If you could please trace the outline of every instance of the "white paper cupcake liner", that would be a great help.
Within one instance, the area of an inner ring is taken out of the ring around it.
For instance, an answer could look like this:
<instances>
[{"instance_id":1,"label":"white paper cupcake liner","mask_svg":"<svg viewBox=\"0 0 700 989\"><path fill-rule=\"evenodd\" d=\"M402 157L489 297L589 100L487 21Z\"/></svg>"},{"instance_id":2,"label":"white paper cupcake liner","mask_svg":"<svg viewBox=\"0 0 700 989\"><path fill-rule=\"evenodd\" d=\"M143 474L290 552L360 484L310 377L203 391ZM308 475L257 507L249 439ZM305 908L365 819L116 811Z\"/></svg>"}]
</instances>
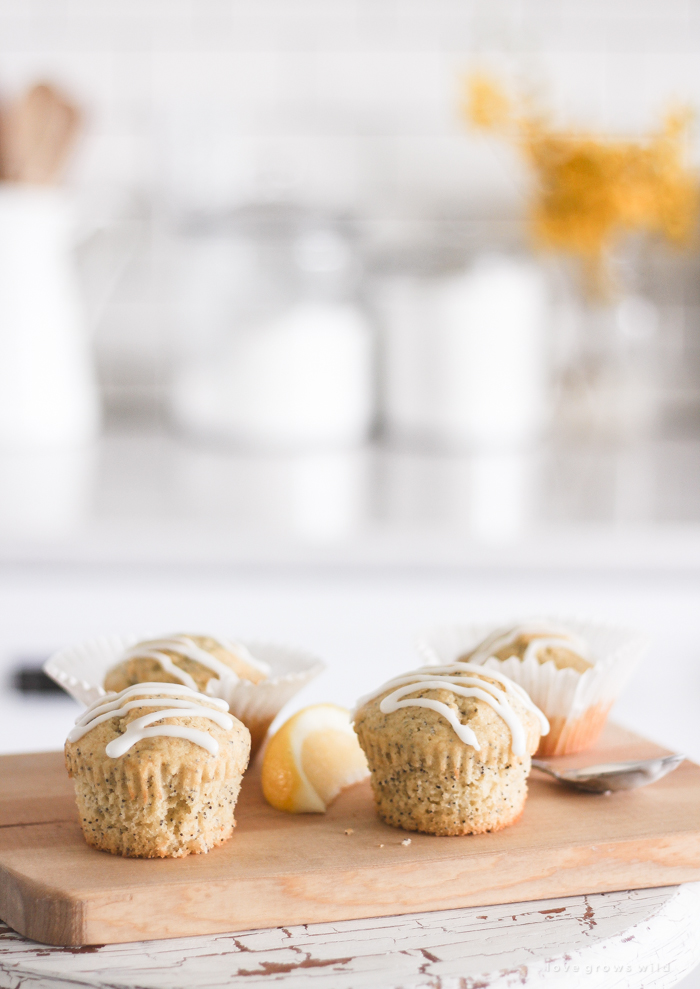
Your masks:
<instances>
[{"instance_id":1,"label":"white paper cupcake liner","mask_svg":"<svg viewBox=\"0 0 700 989\"><path fill-rule=\"evenodd\" d=\"M215 680L210 691L228 702L231 713L249 727L268 725L292 697L304 686L324 670L325 664L316 657L304 651L281 644L245 641L244 645L249 649L253 657L267 664L270 669L270 676L257 684L242 679L232 683ZM44 671L68 693L87 706L106 694L102 685L107 672L118 663L123 654L129 647L153 637L152 635L115 635L97 637L63 649L52 656L44 665Z\"/></svg>"},{"instance_id":2,"label":"white paper cupcake liner","mask_svg":"<svg viewBox=\"0 0 700 989\"><path fill-rule=\"evenodd\" d=\"M580 737L575 727L585 713L593 709L600 713L599 722L602 727L609 708L619 695L649 645L647 639L639 633L606 623L576 618L547 618L542 619L546 624L567 630L587 643L589 650L586 658L595 665L581 674L569 668L559 670L552 661L541 665L533 656L523 662L514 656L504 661L491 657L483 665L508 676L526 690L533 701L556 726L557 731L563 738L560 755L588 745L589 734L584 731ZM450 663L470 652L497 628L520 623L511 622L500 625L486 624L442 626L423 633L418 644L419 651L426 663Z\"/></svg>"}]
</instances>

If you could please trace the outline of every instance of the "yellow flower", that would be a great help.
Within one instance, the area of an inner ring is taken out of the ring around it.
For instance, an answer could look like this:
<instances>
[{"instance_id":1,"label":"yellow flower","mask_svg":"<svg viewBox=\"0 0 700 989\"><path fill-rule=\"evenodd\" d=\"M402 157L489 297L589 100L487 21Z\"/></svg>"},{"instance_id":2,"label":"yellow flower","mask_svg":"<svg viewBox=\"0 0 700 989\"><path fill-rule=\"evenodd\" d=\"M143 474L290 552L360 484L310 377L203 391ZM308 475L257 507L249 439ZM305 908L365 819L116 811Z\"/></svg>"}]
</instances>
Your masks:
<instances>
[{"instance_id":1,"label":"yellow flower","mask_svg":"<svg viewBox=\"0 0 700 989\"><path fill-rule=\"evenodd\" d=\"M491 77L481 73L475 73L468 76L466 80L466 90L464 104L464 111L469 122L476 127L489 130L503 129L511 122L513 109L511 102L502 86Z\"/></svg>"},{"instance_id":2,"label":"yellow flower","mask_svg":"<svg viewBox=\"0 0 700 989\"><path fill-rule=\"evenodd\" d=\"M603 268L606 251L626 233L641 232L659 236L678 245L689 244L696 229L700 199L697 175L687 166L687 141L691 115L686 109L670 112L659 131L639 140L610 139L581 132L556 130L541 116L531 111L517 114L502 87L489 77L477 72L469 77L465 113L472 126L498 131L518 147L533 174L534 188L529 209L531 231L534 241L543 248L563 250L583 259L594 282L605 284Z\"/></svg>"}]
</instances>

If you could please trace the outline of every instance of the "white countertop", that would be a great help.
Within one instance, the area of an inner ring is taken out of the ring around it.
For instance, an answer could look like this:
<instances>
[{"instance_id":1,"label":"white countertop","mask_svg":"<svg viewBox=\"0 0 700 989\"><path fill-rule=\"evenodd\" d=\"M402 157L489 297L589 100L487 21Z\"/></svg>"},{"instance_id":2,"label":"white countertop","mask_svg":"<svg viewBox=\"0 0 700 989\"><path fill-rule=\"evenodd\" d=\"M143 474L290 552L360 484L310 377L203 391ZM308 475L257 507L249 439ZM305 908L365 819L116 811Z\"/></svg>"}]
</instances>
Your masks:
<instances>
[{"instance_id":1,"label":"white countertop","mask_svg":"<svg viewBox=\"0 0 700 989\"><path fill-rule=\"evenodd\" d=\"M325 660L328 670L293 699L286 714L305 704L329 701L349 707L373 686L417 664L416 640L421 630L446 623L502 622L530 615L593 616L643 631L652 645L613 711L614 719L670 748L700 760L700 729L697 714L700 697L700 643L697 632L700 580L698 572L543 571L315 568L79 567L0 567L0 678L26 659L38 662L65 645L110 632L146 635L175 630L209 630L243 639L277 641L304 648ZM8 691L0 691L0 752L60 748L77 711L61 699L24 700Z\"/></svg>"},{"instance_id":2,"label":"white countertop","mask_svg":"<svg viewBox=\"0 0 700 989\"><path fill-rule=\"evenodd\" d=\"M109 433L97 448L73 454L0 459L0 564L180 565L404 568L670 570L700 573L700 441L655 441L633 447L549 447L524 452L471 455L428 454L375 447L346 451L296 455L239 453L193 444L167 433Z\"/></svg>"},{"instance_id":3,"label":"white countertop","mask_svg":"<svg viewBox=\"0 0 700 989\"><path fill-rule=\"evenodd\" d=\"M700 643L696 632L700 593L700 442L666 442L630 449L550 451L486 458L410 454L376 448L306 457L235 455L192 445L165 434L112 434L87 456L0 462L0 680L28 659L36 663L66 644L110 631L148 633L156 630L209 629L242 638L277 640L306 647L326 660L329 670L297 697L296 706L328 699L349 707L368 687L414 664L416 633L438 623L506 620L536 614L595 616L642 630L652 639L652 650L616 707L615 717L625 725L700 760ZM27 700L0 688L0 751L59 748L75 713L70 704L51 698Z\"/></svg>"}]
</instances>

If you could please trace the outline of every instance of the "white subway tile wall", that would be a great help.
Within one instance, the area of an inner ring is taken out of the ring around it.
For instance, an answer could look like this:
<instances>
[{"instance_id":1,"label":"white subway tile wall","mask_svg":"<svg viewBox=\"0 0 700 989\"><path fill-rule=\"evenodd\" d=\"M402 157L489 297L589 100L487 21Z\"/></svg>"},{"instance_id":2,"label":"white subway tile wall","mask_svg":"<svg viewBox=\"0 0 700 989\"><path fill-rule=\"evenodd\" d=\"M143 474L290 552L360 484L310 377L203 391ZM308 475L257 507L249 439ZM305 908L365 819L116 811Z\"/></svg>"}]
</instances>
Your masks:
<instances>
[{"instance_id":1,"label":"white subway tile wall","mask_svg":"<svg viewBox=\"0 0 700 989\"><path fill-rule=\"evenodd\" d=\"M520 80L562 119L626 134L650 130L674 101L700 107L700 7L695 0L60 0L0 0L0 97L9 97L40 77L62 85L86 110L86 130L68 176L96 214L137 216L143 223L126 277L102 315L97 342L106 385L141 376L145 392L164 377L174 320L165 278L164 243L152 218L177 217L193 210L214 210L257 199L284 198L367 216L514 214L522 207L524 183L521 165L505 146L468 132L460 115L461 76L471 66L482 63Z\"/></svg>"},{"instance_id":2,"label":"white subway tile wall","mask_svg":"<svg viewBox=\"0 0 700 989\"><path fill-rule=\"evenodd\" d=\"M509 156L467 133L459 117L460 74L477 58L527 79L564 118L624 131L647 129L674 98L700 105L700 77L696 63L700 37L700 7L691 0L559 0L459 0L138 0L4 0L0 5L0 89L5 93L16 92L38 76L52 78L73 92L88 112L88 130L73 168L73 180L80 184L116 183L141 192L173 195L177 204L221 205L282 184L303 198L344 207L374 207L390 198L403 208L461 204L518 196Z\"/></svg>"}]
</instances>

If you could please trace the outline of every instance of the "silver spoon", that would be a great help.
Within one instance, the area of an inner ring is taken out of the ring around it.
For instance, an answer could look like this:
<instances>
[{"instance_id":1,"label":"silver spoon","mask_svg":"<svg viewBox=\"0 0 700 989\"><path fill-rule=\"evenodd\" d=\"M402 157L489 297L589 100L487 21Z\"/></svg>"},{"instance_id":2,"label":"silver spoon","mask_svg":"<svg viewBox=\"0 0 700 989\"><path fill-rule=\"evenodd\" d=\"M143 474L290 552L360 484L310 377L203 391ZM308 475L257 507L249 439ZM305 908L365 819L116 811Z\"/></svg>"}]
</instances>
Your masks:
<instances>
[{"instance_id":1,"label":"silver spoon","mask_svg":"<svg viewBox=\"0 0 700 989\"><path fill-rule=\"evenodd\" d=\"M655 782L678 767L685 757L682 753L647 760L600 764L576 769L556 771L546 762L532 758L532 766L562 782L576 788L590 792L601 793L632 789Z\"/></svg>"}]
</instances>

